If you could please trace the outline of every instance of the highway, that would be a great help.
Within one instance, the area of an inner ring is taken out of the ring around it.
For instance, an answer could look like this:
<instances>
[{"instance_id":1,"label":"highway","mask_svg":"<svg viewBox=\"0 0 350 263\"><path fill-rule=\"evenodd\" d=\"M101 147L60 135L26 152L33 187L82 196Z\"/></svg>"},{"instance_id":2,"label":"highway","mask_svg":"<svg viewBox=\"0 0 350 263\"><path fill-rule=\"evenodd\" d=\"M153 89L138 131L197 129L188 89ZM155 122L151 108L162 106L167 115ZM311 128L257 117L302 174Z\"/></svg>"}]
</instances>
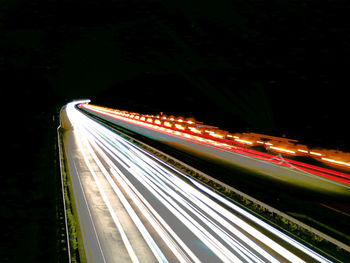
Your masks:
<instances>
[{"instance_id":1,"label":"highway","mask_svg":"<svg viewBox=\"0 0 350 263\"><path fill-rule=\"evenodd\" d=\"M88 262L331 262L322 256L232 203L196 181L136 146L79 111L75 106L80 102L73 102L66 105L64 117L65 124L64 146L79 216L86 255Z\"/></svg>"},{"instance_id":2,"label":"highway","mask_svg":"<svg viewBox=\"0 0 350 263\"><path fill-rule=\"evenodd\" d=\"M97 106L87 104L79 106L86 111L117 125L142 135L192 154L202 156L208 159L225 163L229 166L241 167L260 175L261 177L320 192L327 192L333 194L339 194L348 197L350 196L350 174L335 171L330 169L326 169L316 166L294 161L289 159L244 148L226 144L216 140L203 138L174 128L170 129L166 127L145 121L137 120L128 117L122 116L116 112Z\"/></svg>"}]
</instances>

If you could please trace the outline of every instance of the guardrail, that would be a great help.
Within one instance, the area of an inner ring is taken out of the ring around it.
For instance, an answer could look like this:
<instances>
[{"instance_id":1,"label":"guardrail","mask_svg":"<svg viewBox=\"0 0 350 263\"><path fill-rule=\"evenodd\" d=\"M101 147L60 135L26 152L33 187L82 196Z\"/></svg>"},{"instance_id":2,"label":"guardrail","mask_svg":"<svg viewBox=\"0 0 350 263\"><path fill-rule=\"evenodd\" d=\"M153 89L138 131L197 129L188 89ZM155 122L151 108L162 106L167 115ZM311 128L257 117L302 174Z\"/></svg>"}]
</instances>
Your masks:
<instances>
[{"instance_id":1,"label":"guardrail","mask_svg":"<svg viewBox=\"0 0 350 263\"><path fill-rule=\"evenodd\" d=\"M68 224L66 212L66 204L64 194L64 186L63 177L62 158L62 151L60 137L61 139L60 132L61 125L59 125L57 129L57 136L58 144L59 156L60 172L62 196L63 201L64 213L65 226L66 230L67 244L68 258L69 262L72 262L71 258L70 247L70 241L69 237Z\"/></svg>"}]
</instances>

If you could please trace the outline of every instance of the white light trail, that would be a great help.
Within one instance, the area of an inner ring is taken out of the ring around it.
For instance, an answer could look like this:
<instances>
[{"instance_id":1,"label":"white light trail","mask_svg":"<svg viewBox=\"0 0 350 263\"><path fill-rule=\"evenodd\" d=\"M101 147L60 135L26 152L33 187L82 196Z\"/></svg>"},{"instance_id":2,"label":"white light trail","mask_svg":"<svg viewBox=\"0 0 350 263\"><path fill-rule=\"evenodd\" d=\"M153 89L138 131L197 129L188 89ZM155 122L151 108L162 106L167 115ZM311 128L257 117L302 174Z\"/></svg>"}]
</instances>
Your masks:
<instances>
[{"instance_id":1,"label":"white light trail","mask_svg":"<svg viewBox=\"0 0 350 263\"><path fill-rule=\"evenodd\" d=\"M190 177L173 168L163 161L152 156L139 147L133 144L94 121L75 109L73 104L68 104L67 112L77 127L80 134L87 142L85 146L80 148L83 153L85 162L89 161L83 149L87 149L120 200L159 262L167 261L165 257L119 188L112 178L111 174L159 235L180 262L200 262L200 255L192 249L193 245L187 240L182 240L179 228L170 225L162 217L167 213L171 213L176 222L180 222L186 229L223 262L279 262L281 258L296 262L304 262L303 260L220 205L214 199L227 206L309 256L321 262L330 262L325 258L222 197ZM110 206L95 174L90 170L112 216L114 212ZM129 251L130 257L137 261L137 257L125 236L124 242ZM161 211L154 206L154 198L163 207ZM193 185L180 178L178 173L190 181ZM124 174L118 166L123 167L129 174ZM108 165L109 169L105 168L99 158ZM98 157L94 151L98 153Z\"/></svg>"},{"instance_id":2,"label":"white light trail","mask_svg":"<svg viewBox=\"0 0 350 263\"><path fill-rule=\"evenodd\" d=\"M332 262L327 259L314 251L288 236L277 229L273 227L256 217L252 215L243 209L237 206L228 200L222 197L216 193L187 175L182 173L181 171L175 171L180 174L189 180L200 189L214 197L217 200L231 208L247 218L258 224L270 232L286 241L288 243L300 250L311 257L314 258L320 262ZM170 169L175 170L175 169L165 162L160 159L156 160L161 163ZM138 146L134 145L136 147L145 154L151 155ZM219 206L217 208L221 209L223 207ZM226 211L227 213L227 209L220 212Z\"/></svg>"},{"instance_id":3,"label":"white light trail","mask_svg":"<svg viewBox=\"0 0 350 263\"><path fill-rule=\"evenodd\" d=\"M138 263L139 261L128 239L122 226L115 213L109 201L107 196L104 191L96 175L86 154L83 147L83 143L81 140L85 137L83 136L76 136L77 142L84 159L85 162L92 176L93 177L102 197L119 232L126 248L132 261L133 262ZM69 116L70 116L75 124L79 123L79 119L77 119L78 114L75 112L74 105L70 104L68 104L67 108L67 112ZM79 134L80 133L79 128L78 127L77 133ZM97 160L94 157L95 161Z\"/></svg>"}]
</instances>

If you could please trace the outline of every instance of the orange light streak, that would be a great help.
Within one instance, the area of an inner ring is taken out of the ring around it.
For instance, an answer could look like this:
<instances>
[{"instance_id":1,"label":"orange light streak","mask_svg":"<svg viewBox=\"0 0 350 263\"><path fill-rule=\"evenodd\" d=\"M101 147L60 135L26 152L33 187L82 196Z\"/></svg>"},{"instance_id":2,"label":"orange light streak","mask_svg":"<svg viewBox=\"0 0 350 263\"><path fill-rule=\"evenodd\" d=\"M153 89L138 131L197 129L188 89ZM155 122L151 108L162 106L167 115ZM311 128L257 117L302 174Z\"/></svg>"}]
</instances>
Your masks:
<instances>
[{"instance_id":1,"label":"orange light streak","mask_svg":"<svg viewBox=\"0 0 350 263\"><path fill-rule=\"evenodd\" d=\"M319 156L323 155L321 153L315 152L310 151L310 154Z\"/></svg>"},{"instance_id":2,"label":"orange light streak","mask_svg":"<svg viewBox=\"0 0 350 263\"><path fill-rule=\"evenodd\" d=\"M186 130L187 128L180 124L176 124L166 121L162 124L160 119L173 121L178 122L184 122L190 124L196 123L190 120L185 120L182 118L177 119L173 118L169 118L165 116L156 116L157 120L153 120L151 115L144 115L136 113L130 113L126 111L121 111L93 105L85 104L79 106L86 108L103 112L109 116L113 115L121 119L132 121L132 122L149 127L173 134L179 135L188 138L213 145L218 146L229 148L233 146L219 142L214 139L212 140L188 134L186 132L181 132L166 128L157 126L159 125L170 127L174 126L175 127L180 130ZM337 158L334 154L334 156L323 153L313 151L309 151L309 149L305 148L293 150L277 147L272 147L273 143L257 140L253 142L248 140L241 139L237 136L229 134L222 135L214 132L217 130L205 130L209 135L221 139L225 137L228 138L235 138L235 141L250 145L252 145L255 143L268 145L270 149L287 153L291 154L295 154L297 152L309 154L315 157L320 157L323 161L328 162L339 165L350 167L350 162L347 162L329 158L322 157L320 156L331 156ZM192 126L187 129L194 133L202 134L204 130L199 130L195 127ZM147 120L148 123L140 122ZM154 121L156 125L151 124Z\"/></svg>"},{"instance_id":3,"label":"orange light streak","mask_svg":"<svg viewBox=\"0 0 350 263\"><path fill-rule=\"evenodd\" d=\"M199 133L199 134L202 132L194 127L189 127L190 130L195 133Z\"/></svg>"},{"instance_id":4,"label":"orange light streak","mask_svg":"<svg viewBox=\"0 0 350 263\"><path fill-rule=\"evenodd\" d=\"M270 149L274 149L278 151L286 152L291 154L295 154L295 151L290 150L283 148L275 147L271 146Z\"/></svg>"},{"instance_id":5,"label":"orange light streak","mask_svg":"<svg viewBox=\"0 0 350 263\"><path fill-rule=\"evenodd\" d=\"M210 135L217 138L223 138L224 136L223 135L215 134L214 132L210 132L209 135Z\"/></svg>"},{"instance_id":6,"label":"orange light streak","mask_svg":"<svg viewBox=\"0 0 350 263\"><path fill-rule=\"evenodd\" d=\"M244 143L252 145L253 143L250 141L245 140L241 139L237 139L237 138L234 140L242 143Z\"/></svg>"},{"instance_id":7,"label":"orange light streak","mask_svg":"<svg viewBox=\"0 0 350 263\"><path fill-rule=\"evenodd\" d=\"M308 152L307 150L299 149L297 151L305 153L309 153Z\"/></svg>"},{"instance_id":8,"label":"orange light streak","mask_svg":"<svg viewBox=\"0 0 350 263\"><path fill-rule=\"evenodd\" d=\"M350 163L345 162L332 159L322 157L321 159L327 161L338 164L343 165L349 166L350 168Z\"/></svg>"},{"instance_id":9,"label":"orange light streak","mask_svg":"<svg viewBox=\"0 0 350 263\"><path fill-rule=\"evenodd\" d=\"M185 126L184 128L183 126L179 124L175 124L175 127L181 130L185 130Z\"/></svg>"},{"instance_id":10,"label":"orange light streak","mask_svg":"<svg viewBox=\"0 0 350 263\"><path fill-rule=\"evenodd\" d=\"M171 123L169 122L164 122L163 126L164 124L164 126L171 127Z\"/></svg>"}]
</instances>

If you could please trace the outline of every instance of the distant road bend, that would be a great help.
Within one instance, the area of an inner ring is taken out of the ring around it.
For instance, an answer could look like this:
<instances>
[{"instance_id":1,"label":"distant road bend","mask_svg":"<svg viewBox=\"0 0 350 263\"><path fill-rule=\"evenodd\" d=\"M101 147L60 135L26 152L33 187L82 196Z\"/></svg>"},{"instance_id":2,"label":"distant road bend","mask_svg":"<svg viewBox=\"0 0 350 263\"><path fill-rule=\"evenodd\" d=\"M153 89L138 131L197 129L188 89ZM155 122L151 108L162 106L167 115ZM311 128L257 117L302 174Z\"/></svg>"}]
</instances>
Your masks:
<instances>
[{"instance_id":1,"label":"distant road bend","mask_svg":"<svg viewBox=\"0 0 350 263\"><path fill-rule=\"evenodd\" d=\"M191 178L144 151L76 109L78 101L67 104L64 113L67 129L64 139L64 145L73 188L88 262L294 262L331 262L324 257L227 200Z\"/></svg>"}]
</instances>

